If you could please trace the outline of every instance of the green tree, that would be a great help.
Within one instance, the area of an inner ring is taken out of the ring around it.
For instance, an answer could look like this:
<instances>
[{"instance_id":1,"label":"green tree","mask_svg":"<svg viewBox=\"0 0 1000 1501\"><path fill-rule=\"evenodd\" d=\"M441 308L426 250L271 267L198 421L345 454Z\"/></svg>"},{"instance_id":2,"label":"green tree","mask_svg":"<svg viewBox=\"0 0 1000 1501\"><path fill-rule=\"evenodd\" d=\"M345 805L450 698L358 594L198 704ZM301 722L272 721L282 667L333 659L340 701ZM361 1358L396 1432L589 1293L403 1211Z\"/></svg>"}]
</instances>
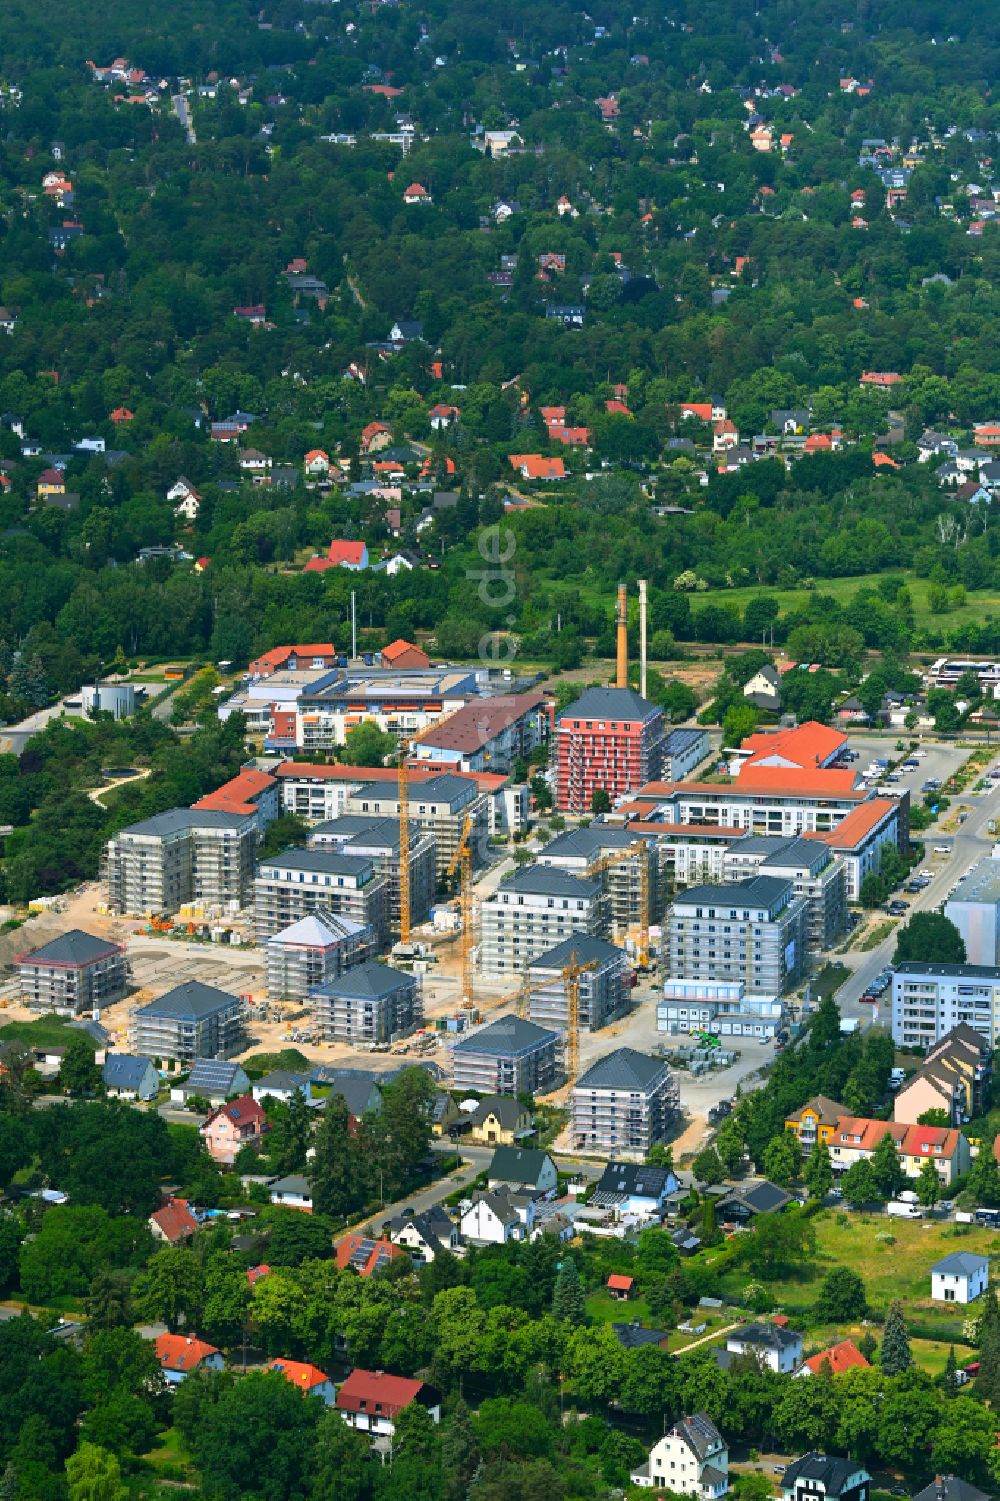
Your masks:
<instances>
[{"instance_id":1,"label":"green tree","mask_svg":"<svg viewBox=\"0 0 1000 1501\"><path fill-rule=\"evenodd\" d=\"M344 1423L338 1411L329 1411L321 1417L316 1430L316 1445L309 1493L310 1501L368 1501L373 1494L376 1478L375 1465L367 1439Z\"/></svg>"},{"instance_id":2,"label":"green tree","mask_svg":"<svg viewBox=\"0 0 1000 1501\"><path fill-rule=\"evenodd\" d=\"M692 1164L692 1172L696 1180L708 1186L718 1185L724 1181L726 1175L718 1153L714 1147L709 1146L701 1150L694 1158Z\"/></svg>"},{"instance_id":3,"label":"green tree","mask_svg":"<svg viewBox=\"0 0 1000 1501\"><path fill-rule=\"evenodd\" d=\"M183 1325L195 1329L200 1322L205 1303L205 1282L203 1268L192 1251L181 1246L164 1246L153 1254L144 1270L138 1275L133 1285L133 1306L138 1317L151 1322L163 1321L173 1331Z\"/></svg>"},{"instance_id":4,"label":"green tree","mask_svg":"<svg viewBox=\"0 0 1000 1501\"><path fill-rule=\"evenodd\" d=\"M916 1179L915 1188L919 1203L926 1207L933 1208L940 1196L941 1190L941 1182L933 1161L927 1160L922 1164Z\"/></svg>"},{"instance_id":5,"label":"green tree","mask_svg":"<svg viewBox=\"0 0 1000 1501\"><path fill-rule=\"evenodd\" d=\"M383 765L396 750L397 744L395 737L378 729L377 725L370 721L366 721L347 730L344 743L339 752L339 758L342 763L352 766L367 767L378 767Z\"/></svg>"},{"instance_id":6,"label":"green tree","mask_svg":"<svg viewBox=\"0 0 1000 1501\"><path fill-rule=\"evenodd\" d=\"M797 1137L789 1131L784 1131L773 1137L765 1151L763 1161L763 1169L766 1177L778 1186L788 1188L801 1177L802 1164L802 1152Z\"/></svg>"},{"instance_id":7,"label":"green tree","mask_svg":"<svg viewBox=\"0 0 1000 1501\"><path fill-rule=\"evenodd\" d=\"M957 927L940 912L915 912L905 926L899 930L894 958L895 965L910 959L926 963L963 964L967 961L965 944Z\"/></svg>"},{"instance_id":8,"label":"green tree","mask_svg":"<svg viewBox=\"0 0 1000 1501\"><path fill-rule=\"evenodd\" d=\"M296 1089L290 1098L275 1115L267 1145L268 1157L275 1170L281 1173L301 1173L306 1165L306 1154L311 1144L314 1121L314 1113L301 1090Z\"/></svg>"},{"instance_id":9,"label":"green tree","mask_svg":"<svg viewBox=\"0 0 1000 1501\"><path fill-rule=\"evenodd\" d=\"M91 1443L81 1442L79 1449L66 1461L66 1473L69 1501L128 1501L128 1487L123 1481L117 1459L107 1451Z\"/></svg>"},{"instance_id":10,"label":"green tree","mask_svg":"<svg viewBox=\"0 0 1000 1501\"><path fill-rule=\"evenodd\" d=\"M889 1376L897 1376L908 1370L912 1363L912 1359L906 1324L901 1301L894 1298L890 1303L886 1315L880 1352L880 1364L884 1373Z\"/></svg>"},{"instance_id":11,"label":"green tree","mask_svg":"<svg viewBox=\"0 0 1000 1501\"><path fill-rule=\"evenodd\" d=\"M868 1306L864 1282L857 1272L847 1266L837 1266L826 1274L821 1285L814 1310L815 1318L821 1323L843 1323L859 1321L867 1316Z\"/></svg>"},{"instance_id":12,"label":"green tree","mask_svg":"<svg viewBox=\"0 0 1000 1501\"><path fill-rule=\"evenodd\" d=\"M603 788L596 788L592 791L590 810L594 816L610 813L612 804L608 792Z\"/></svg>"},{"instance_id":13,"label":"green tree","mask_svg":"<svg viewBox=\"0 0 1000 1501\"><path fill-rule=\"evenodd\" d=\"M79 1096L96 1094L101 1084L101 1071L95 1063L95 1047L93 1041L85 1031L75 1031L70 1035L60 1066L60 1079L64 1089L71 1095Z\"/></svg>"},{"instance_id":14,"label":"green tree","mask_svg":"<svg viewBox=\"0 0 1000 1501\"><path fill-rule=\"evenodd\" d=\"M130 1325L132 1321L130 1292L131 1280L127 1271L103 1269L93 1276L85 1305L90 1330L108 1330Z\"/></svg>"},{"instance_id":15,"label":"green tree","mask_svg":"<svg viewBox=\"0 0 1000 1501\"><path fill-rule=\"evenodd\" d=\"M879 1141L871 1159L872 1170L879 1196L885 1199L894 1198L907 1179L892 1135L887 1131Z\"/></svg>"},{"instance_id":16,"label":"green tree","mask_svg":"<svg viewBox=\"0 0 1000 1501\"><path fill-rule=\"evenodd\" d=\"M221 1501L239 1501L247 1495L261 1495L271 1501L296 1501L306 1492L317 1426L323 1413L323 1404L306 1400L280 1374L251 1372L234 1384L217 1389L208 1384L198 1390L200 1404L195 1410L195 1423L189 1437L196 1462L204 1474L211 1476L211 1488Z\"/></svg>"},{"instance_id":17,"label":"green tree","mask_svg":"<svg viewBox=\"0 0 1000 1501\"><path fill-rule=\"evenodd\" d=\"M833 1186L833 1172L829 1149L827 1142L817 1142L806 1160L804 1180L812 1198L822 1202Z\"/></svg>"},{"instance_id":18,"label":"green tree","mask_svg":"<svg viewBox=\"0 0 1000 1501\"><path fill-rule=\"evenodd\" d=\"M856 1208L861 1208L879 1198L879 1191L872 1165L868 1159L860 1158L844 1174L840 1181L844 1197L847 1203Z\"/></svg>"},{"instance_id":19,"label":"green tree","mask_svg":"<svg viewBox=\"0 0 1000 1501\"><path fill-rule=\"evenodd\" d=\"M310 1174L314 1207L320 1213L336 1218L346 1214L355 1202L357 1186L356 1155L350 1133L350 1118L346 1102L341 1095L330 1095L315 1140L315 1153Z\"/></svg>"},{"instance_id":20,"label":"green tree","mask_svg":"<svg viewBox=\"0 0 1000 1501\"><path fill-rule=\"evenodd\" d=\"M585 1297L574 1258L567 1254L560 1264L552 1296L552 1312L555 1317L575 1325L582 1325L585 1321Z\"/></svg>"},{"instance_id":21,"label":"green tree","mask_svg":"<svg viewBox=\"0 0 1000 1501\"><path fill-rule=\"evenodd\" d=\"M442 1433L441 1440L441 1461L445 1491L445 1501L464 1501L480 1463L480 1448L475 1428L467 1405L460 1395Z\"/></svg>"},{"instance_id":22,"label":"green tree","mask_svg":"<svg viewBox=\"0 0 1000 1501\"><path fill-rule=\"evenodd\" d=\"M756 732L758 720L757 711L748 703L736 703L725 712L722 725L723 747L734 750L739 748L744 740Z\"/></svg>"},{"instance_id":23,"label":"green tree","mask_svg":"<svg viewBox=\"0 0 1000 1501\"><path fill-rule=\"evenodd\" d=\"M723 1122L716 1136L714 1145L727 1177L735 1177L742 1167L744 1155L744 1144L742 1132L736 1114L731 1114Z\"/></svg>"}]
</instances>

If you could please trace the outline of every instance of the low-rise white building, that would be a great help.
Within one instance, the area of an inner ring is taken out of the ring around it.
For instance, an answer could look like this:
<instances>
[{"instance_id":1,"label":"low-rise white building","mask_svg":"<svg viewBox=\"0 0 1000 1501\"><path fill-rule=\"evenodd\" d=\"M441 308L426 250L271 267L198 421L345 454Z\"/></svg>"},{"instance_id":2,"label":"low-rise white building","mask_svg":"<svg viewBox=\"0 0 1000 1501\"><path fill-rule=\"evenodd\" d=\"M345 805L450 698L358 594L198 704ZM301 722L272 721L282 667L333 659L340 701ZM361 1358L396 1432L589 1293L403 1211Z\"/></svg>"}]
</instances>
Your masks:
<instances>
[{"instance_id":1,"label":"low-rise white building","mask_svg":"<svg viewBox=\"0 0 1000 1501\"><path fill-rule=\"evenodd\" d=\"M987 1291L989 1279L989 1261L987 1256L969 1252L953 1252L931 1267L931 1295L933 1300L948 1303L968 1304L981 1296Z\"/></svg>"},{"instance_id":2,"label":"low-rise white building","mask_svg":"<svg viewBox=\"0 0 1000 1501\"><path fill-rule=\"evenodd\" d=\"M670 1429L652 1448L647 1463L631 1474L631 1483L643 1488L657 1487L676 1495L697 1497L701 1501L715 1501L727 1493L729 1481L727 1444L706 1413L699 1413L679 1418Z\"/></svg>"}]
</instances>

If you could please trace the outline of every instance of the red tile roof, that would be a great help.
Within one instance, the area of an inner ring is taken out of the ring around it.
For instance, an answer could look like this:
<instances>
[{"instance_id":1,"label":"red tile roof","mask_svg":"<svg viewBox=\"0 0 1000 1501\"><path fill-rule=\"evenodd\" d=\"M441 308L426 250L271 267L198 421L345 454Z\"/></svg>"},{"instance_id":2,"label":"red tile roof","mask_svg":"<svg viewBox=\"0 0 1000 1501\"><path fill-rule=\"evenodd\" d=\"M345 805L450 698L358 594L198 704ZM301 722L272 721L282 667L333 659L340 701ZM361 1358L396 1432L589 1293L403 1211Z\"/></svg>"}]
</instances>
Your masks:
<instances>
[{"instance_id":1,"label":"red tile roof","mask_svg":"<svg viewBox=\"0 0 1000 1501\"><path fill-rule=\"evenodd\" d=\"M401 638L397 639L382 649L381 656L384 665L391 665L399 657L410 652L418 652L427 660L427 655L418 646Z\"/></svg>"},{"instance_id":2,"label":"red tile roof","mask_svg":"<svg viewBox=\"0 0 1000 1501\"><path fill-rule=\"evenodd\" d=\"M741 769L741 775L761 759L779 756L800 769L819 768L847 744L847 735L815 721L807 721L796 727L772 732L759 732L748 737L742 743L741 749L751 751L750 758Z\"/></svg>"},{"instance_id":3,"label":"red tile roof","mask_svg":"<svg viewBox=\"0 0 1000 1501\"><path fill-rule=\"evenodd\" d=\"M310 1363L296 1361L284 1358L274 1358L269 1364L268 1369L282 1374L292 1385L301 1390L309 1391L331 1380L322 1370Z\"/></svg>"},{"instance_id":4,"label":"red tile roof","mask_svg":"<svg viewBox=\"0 0 1000 1501\"><path fill-rule=\"evenodd\" d=\"M523 472L526 477L531 479L562 478L566 475L565 463L561 457L545 457L535 454L521 454L508 456L513 467Z\"/></svg>"},{"instance_id":5,"label":"red tile roof","mask_svg":"<svg viewBox=\"0 0 1000 1501\"><path fill-rule=\"evenodd\" d=\"M824 1362L829 1362L832 1374L836 1375L853 1368L869 1368L870 1364L851 1339L847 1339L836 1344L802 1362L804 1367L814 1374L819 1374Z\"/></svg>"},{"instance_id":6,"label":"red tile roof","mask_svg":"<svg viewBox=\"0 0 1000 1501\"><path fill-rule=\"evenodd\" d=\"M822 833L811 833L806 836L820 839L837 849L852 849L861 844L890 812L899 808L897 799L873 798L864 802L847 814L834 830Z\"/></svg>"},{"instance_id":7,"label":"red tile roof","mask_svg":"<svg viewBox=\"0 0 1000 1501\"><path fill-rule=\"evenodd\" d=\"M232 779L194 803L192 808L252 815L256 810L255 799L276 783L270 773L245 768Z\"/></svg>"},{"instance_id":8,"label":"red tile roof","mask_svg":"<svg viewBox=\"0 0 1000 1501\"><path fill-rule=\"evenodd\" d=\"M249 1095L244 1095L226 1103L210 1114L205 1123L206 1127L220 1116L224 1116L237 1126L244 1126L252 1124L266 1125L267 1119L266 1114L260 1104Z\"/></svg>"},{"instance_id":9,"label":"red tile roof","mask_svg":"<svg viewBox=\"0 0 1000 1501\"><path fill-rule=\"evenodd\" d=\"M742 770L736 784L736 791L787 791L791 793L812 793L818 796L825 794L837 796L854 792L856 775L852 770L831 770L823 768L806 769L782 767L766 767L749 763Z\"/></svg>"},{"instance_id":10,"label":"red tile roof","mask_svg":"<svg viewBox=\"0 0 1000 1501\"><path fill-rule=\"evenodd\" d=\"M252 1288L259 1282L272 1273L269 1264L263 1263L248 1269L247 1274L247 1279Z\"/></svg>"},{"instance_id":11,"label":"red tile roof","mask_svg":"<svg viewBox=\"0 0 1000 1501\"><path fill-rule=\"evenodd\" d=\"M391 1261L403 1258L408 1254L403 1247L394 1244L386 1238L377 1238L354 1232L345 1236L337 1245L335 1251L335 1261L340 1270L352 1265L360 1276L367 1277L380 1267Z\"/></svg>"},{"instance_id":12,"label":"red tile roof","mask_svg":"<svg viewBox=\"0 0 1000 1501\"><path fill-rule=\"evenodd\" d=\"M330 543L328 550L328 561L334 565L347 564L359 565L363 560L366 545L361 541L335 540Z\"/></svg>"},{"instance_id":13,"label":"red tile roof","mask_svg":"<svg viewBox=\"0 0 1000 1501\"><path fill-rule=\"evenodd\" d=\"M155 1343L156 1354L162 1369L170 1371L186 1373L196 1368L204 1359L220 1353L218 1348L197 1338L175 1334L165 1333L158 1336Z\"/></svg>"},{"instance_id":14,"label":"red tile roof","mask_svg":"<svg viewBox=\"0 0 1000 1501\"><path fill-rule=\"evenodd\" d=\"M612 1290L619 1291L630 1291L634 1285L634 1278L630 1276L621 1274L610 1274L607 1279L607 1287Z\"/></svg>"},{"instance_id":15,"label":"red tile roof","mask_svg":"<svg viewBox=\"0 0 1000 1501\"><path fill-rule=\"evenodd\" d=\"M167 1241L176 1244L194 1234L198 1228L198 1223L188 1206L187 1201L182 1199L172 1199L169 1203L151 1214L150 1219L160 1230Z\"/></svg>"},{"instance_id":16,"label":"red tile roof","mask_svg":"<svg viewBox=\"0 0 1000 1501\"><path fill-rule=\"evenodd\" d=\"M337 1393L336 1406L338 1410L355 1413L362 1412L373 1414L377 1411L379 1415L391 1419L420 1396L425 1387L420 1381L379 1371L374 1372L355 1368L345 1379Z\"/></svg>"}]
</instances>

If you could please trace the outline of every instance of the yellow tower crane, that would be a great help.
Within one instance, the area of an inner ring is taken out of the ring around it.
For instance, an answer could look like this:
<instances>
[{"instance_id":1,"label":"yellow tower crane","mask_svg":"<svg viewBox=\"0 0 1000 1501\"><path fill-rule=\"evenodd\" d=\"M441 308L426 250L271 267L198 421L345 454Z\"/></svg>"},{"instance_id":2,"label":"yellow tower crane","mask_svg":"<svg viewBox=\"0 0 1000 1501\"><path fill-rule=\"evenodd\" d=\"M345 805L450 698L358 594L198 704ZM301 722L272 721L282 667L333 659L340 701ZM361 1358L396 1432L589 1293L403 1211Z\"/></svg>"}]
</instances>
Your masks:
<instances>
[{"instance_id":1,"label":"yellow tower crane","mask_svg":"<svg viewBox=\"0 0 1000 1501\"><path fill-rule=\"evenodd\" d=\"M588 870L602 873L630 860L638 860L640 896L640 914L637 947L637 968L643 972L649 969L649 932L651 913L651 890L648 847L645 842L639 841L626 849L604 856L593 862Z\"/></svg>"},{"instance_id":2,"label":"yellow tower crane","mask_svg":"<svg viewBox=\"0 0 1000 1501\"><path fill-rule=\"evenodd\" d=\"M579 1015L579 993L580 979L583 974L597 968L597 961L591 961L582 965L578 963L574 954L569 964L562 969L561 974L566 989L567 999L566 1070L566 1083L571 1086L575 1083L579 1069L580 1034Z\"/></svg>"},{"instance_id":3,"label":"yellow tower crane","mask_svg":"<svg viewBox=\"0 0 1000 1501\"><path fill-rule=\"evenodd\" d=\"M464 1009L472 1009L474 1002L474 959L472 853L471 841L473 826L471 815L465 814L461 837L449 864L447 874L452 876L456 869L460 870L459 902L461 919L460 937L463 981L463 993L462 1004Z\"/></svg>"}]
</instances>

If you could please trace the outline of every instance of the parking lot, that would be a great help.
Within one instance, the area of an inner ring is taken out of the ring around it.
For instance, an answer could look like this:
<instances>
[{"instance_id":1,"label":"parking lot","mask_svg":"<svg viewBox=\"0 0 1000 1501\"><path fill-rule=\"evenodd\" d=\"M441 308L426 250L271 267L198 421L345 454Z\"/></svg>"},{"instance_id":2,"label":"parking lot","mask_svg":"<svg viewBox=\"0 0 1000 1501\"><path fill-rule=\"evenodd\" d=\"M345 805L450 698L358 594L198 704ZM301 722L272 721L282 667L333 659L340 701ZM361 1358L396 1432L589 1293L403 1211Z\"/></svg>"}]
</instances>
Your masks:
<instances>
[{"instance_id":1,"label":"parking lot","mask_svg":"<svg viewBox=\"0 0 1000 1501\"><path fill-rule=\"evenodd\" d=\"M922 785L928 781L935 780L942 784L963 764L970 752L967 748L935 741L928 741L918 746L917 767L907 770L900 767L892 773L893 781L886 781L883 774L865 775L874 760L899 761L904 753L897 748L900 743L907 746L916 738L904 730L900 735L882 736L857 736L849 740L848 749L858 757L848 764L861 776L860 786L883 786L887 793L909 791L912 804L923 798Z\"/></svg>"}]
</instances>

